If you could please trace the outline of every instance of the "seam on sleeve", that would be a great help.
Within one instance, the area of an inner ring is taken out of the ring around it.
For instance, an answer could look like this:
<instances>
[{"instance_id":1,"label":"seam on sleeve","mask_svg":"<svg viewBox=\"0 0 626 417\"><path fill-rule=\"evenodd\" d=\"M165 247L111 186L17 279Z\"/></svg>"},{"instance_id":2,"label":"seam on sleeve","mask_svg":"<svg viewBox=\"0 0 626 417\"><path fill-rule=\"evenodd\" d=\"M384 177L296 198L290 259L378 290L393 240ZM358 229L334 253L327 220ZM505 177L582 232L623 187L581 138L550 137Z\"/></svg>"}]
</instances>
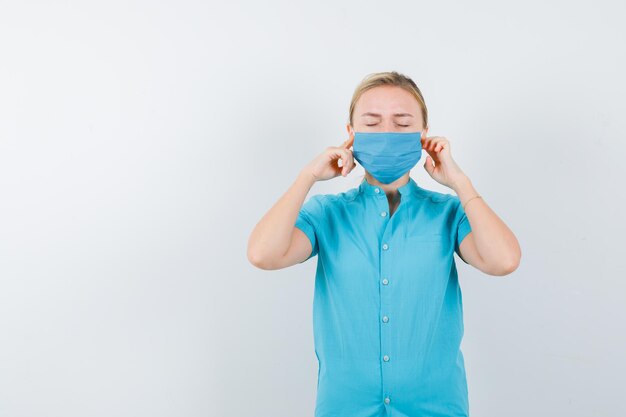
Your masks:
<instances>
[{"instance_id":1,"label":"seam on sleeve","mask_svg":"<svg viewBox=\"0 0 626 417\"><path fill-rule=\"evenodd\" d=\"M464 263L469 264L462 257L460 253L460 245L466 236L472 231L471 226L465 212L464 211L458 196L453 196L457 206L457 212L455 216L458 220L455 226L456 227L455 234L455 251L459 257Z\"/></svg>"},{"instance_id":2,"label":"seam on sleeve","mask_svg":"<svg viewBox=\"0 0 626 417\"><path fill-rule=\"evenodd\" d=\"M303 261L301 263L315 256L319 253L319 228L315 216L310 213L312 212L305 207L309 205L319 205L319 207L315 207L315 211L319 211L319 215L323 215L325 208L322 202L324 195L317 194L310 197L302 206L294 226L303 231L309 240L312 246L311 254Z\"/></svg>"}]
</instances>

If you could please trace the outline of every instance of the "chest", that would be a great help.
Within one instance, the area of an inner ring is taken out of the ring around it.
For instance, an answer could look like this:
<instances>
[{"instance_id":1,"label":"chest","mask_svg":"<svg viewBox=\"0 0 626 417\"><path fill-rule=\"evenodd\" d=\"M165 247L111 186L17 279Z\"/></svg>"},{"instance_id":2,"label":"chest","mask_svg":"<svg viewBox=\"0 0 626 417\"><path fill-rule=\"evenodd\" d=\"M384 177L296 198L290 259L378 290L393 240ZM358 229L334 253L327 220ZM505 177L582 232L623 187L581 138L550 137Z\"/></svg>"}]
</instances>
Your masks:
<instances>
[{"instance_id":1,"label":"chest","mask_svg":"<svg viewBox=\"0 0 626 417\"><path fill-rule=\"evenodd\" d=\"M359 204L348 204L338 208L327 214L322 232L319 237L320 251L320 259L329 270L344 275L357 272L379 271L392 265L409 271L426 270L438 270L446 267L453 258L453 245L454 231L451 227L452 223L449 213L434 205L418 201L399 201L393 204L386 198L368 200Z\"/></svg>"}]
</instances>

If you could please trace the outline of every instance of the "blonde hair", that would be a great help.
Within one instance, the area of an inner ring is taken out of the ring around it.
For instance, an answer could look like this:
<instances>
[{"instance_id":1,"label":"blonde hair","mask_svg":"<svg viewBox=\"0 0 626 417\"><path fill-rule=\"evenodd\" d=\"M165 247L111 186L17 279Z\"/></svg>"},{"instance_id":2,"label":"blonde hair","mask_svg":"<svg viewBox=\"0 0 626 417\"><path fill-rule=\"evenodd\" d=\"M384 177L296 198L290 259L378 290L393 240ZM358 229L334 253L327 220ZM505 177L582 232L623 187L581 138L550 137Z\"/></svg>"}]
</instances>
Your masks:
<instances>
[{"instance_id":1,"label":"blonde hair","mask_svg":"<svg viewBox=\"0 0 626 417\"><path fill-rule=\"evenodd\" d=\"M420 90L412 79L402 74L395 71L385 72L371 73L364 78L356 88L353 94L349 109L349 123L353 127L353 115L356 103L363 93L368 90L380 86L396 86L404 89L414 96L420 106L424 125L423 128L428 128L428 111L422 94Z\"/></svg>"}]
</instances>

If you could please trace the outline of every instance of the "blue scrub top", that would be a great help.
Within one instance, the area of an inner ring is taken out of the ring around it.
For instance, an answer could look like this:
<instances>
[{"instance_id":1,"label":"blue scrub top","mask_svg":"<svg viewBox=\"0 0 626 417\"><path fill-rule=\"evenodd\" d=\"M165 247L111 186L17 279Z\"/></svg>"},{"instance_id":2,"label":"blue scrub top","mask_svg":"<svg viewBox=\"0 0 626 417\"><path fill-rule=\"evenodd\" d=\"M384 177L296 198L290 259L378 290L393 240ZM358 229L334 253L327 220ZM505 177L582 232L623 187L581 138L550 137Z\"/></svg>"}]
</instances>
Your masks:
<instances>
[{"instance_id":1,"label":"blue scrub top","mask_svg":"<svg viewBox=\"0 0 626 417\"><path fill-rule=\"evenodd\" d=\"M308 259L318 254L313 305L313 323L315 351L318 362L318 379L315 417L346 416L442 417L469 416L468 392L463 356L460 346L464 331L461 290L458 281L454 253L471 228L458 197L420 188L412 178L397 190L401 195L400 203L391 217L385 192L364 178L358 187L336 194L314 194L303 204L295 224L310 238L313 249Z\"/></svg>"}]
</instances>

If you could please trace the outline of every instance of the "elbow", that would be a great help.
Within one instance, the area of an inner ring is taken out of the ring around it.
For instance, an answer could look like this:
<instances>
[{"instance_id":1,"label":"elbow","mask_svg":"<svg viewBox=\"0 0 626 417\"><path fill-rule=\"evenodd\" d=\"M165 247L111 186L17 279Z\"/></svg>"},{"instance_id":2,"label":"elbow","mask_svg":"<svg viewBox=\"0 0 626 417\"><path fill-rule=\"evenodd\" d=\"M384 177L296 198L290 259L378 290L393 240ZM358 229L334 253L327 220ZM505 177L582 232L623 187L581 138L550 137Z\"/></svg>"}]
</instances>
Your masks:
<instances>
[{"instance_id":1,"label":"elbow","mask_svg":"<svg viewBox=\"0 0 626 417\"><path fill-rule=\"evenodd\" d=\"M514 257L513 257L502 265L499 269L498 273L496 275L500 276L504 276L508 275L512 273L518 268L520 264L521 256L516 256Z\"/></svg>"},{"instance_id":2,"label":"elbow","mask_svg":"<svg viewBox=\"0 0 626 417\"><path fill-rule=\"evenodd\" d=\"M277 269L274 264L268 257L264 255L259 251L248 249L247 254L247 258L250 263L254 266L260 269L265 270L273 270Z\"/></svg>"},{"instance_id":3,"label":"elbow","mask_svg":"<svg viewBox=\"0 0 626 417\"><path fill-rule=\"evenodd\" d=\"M266 256L264 254L261 247L251 236L248 241L247 248L247 258L250 264L258 268L263 270L268 269L267 266Z\"/></svg>"},{"instance_id":4,"label":"elbow","mask_svg":"<svg viewBox=\"0 0 626 417\"><path fill-rule=\"evenodd\" d=\"M267 245L250 239L248 243L247 250L247 258L250 264L262 270L276 270L281 268L281 257L273 251L268 250Z\"/></svg>"},{"instance_id":5,"label":"elbow","mask_svg":"<svg viewBox=\"0 0 626 417\"><path fill-rule=\"evenodd\" d=\"M267 270L269 269L266 261L262 255L259 252L255 251L249 249L247 252L247 258L250 263L254 266L260 269Z\"/></svg>"}]
</instances>

